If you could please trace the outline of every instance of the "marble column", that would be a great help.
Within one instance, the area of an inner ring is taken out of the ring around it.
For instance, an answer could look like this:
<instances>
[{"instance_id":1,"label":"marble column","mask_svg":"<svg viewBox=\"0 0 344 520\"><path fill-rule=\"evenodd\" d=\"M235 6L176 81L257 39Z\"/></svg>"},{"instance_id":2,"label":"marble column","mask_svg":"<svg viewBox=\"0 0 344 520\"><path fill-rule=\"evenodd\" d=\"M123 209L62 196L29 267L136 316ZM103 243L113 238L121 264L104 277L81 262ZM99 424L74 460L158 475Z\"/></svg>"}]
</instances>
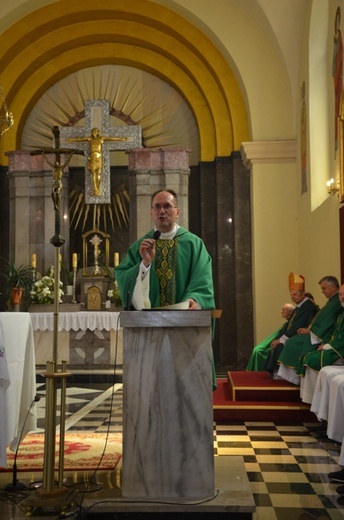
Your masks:
<instances>
[{"instance_id":1,"label":"marble column","mask_svg":"<svg viewBox=\"0 0 344 520\"><path fill-rule=\"evenodd\" d=\"M54 226L55 218L53 203L51 197L51 190L53 182L53 173L50 167L41 155L32 155L27 151L18 150L5 153L9 158L8 170L10 197L10 224L9 245L10 255L18 265L23 264L30 264L31 254L36 252L37 260L37 270L44 274L54 262L55 254L55 248L51 245L50 240L55 232ZM62 181L63 185L62 198L62 215L64 215L61 232L66 241L63 248L67 251L69 241L68 174L64 173ZM50 162L54 162L54 155L49 155Z\"/></svg>"},{"instance_id":2,"label":"marble column","mask_svg":"<svg viewBox=\"0 0 344 520\"><path fill-rule=\"evenodd\" d=\"M121 312L120 321L123 331L123 379L124 389L123 412L123 457L122 492L124 497L168 498L185 497L192 499L205 499L214 495L213 419L212 404L212 372L211 311L163 311L149 311Z\"/></svg>"}]
</instances>

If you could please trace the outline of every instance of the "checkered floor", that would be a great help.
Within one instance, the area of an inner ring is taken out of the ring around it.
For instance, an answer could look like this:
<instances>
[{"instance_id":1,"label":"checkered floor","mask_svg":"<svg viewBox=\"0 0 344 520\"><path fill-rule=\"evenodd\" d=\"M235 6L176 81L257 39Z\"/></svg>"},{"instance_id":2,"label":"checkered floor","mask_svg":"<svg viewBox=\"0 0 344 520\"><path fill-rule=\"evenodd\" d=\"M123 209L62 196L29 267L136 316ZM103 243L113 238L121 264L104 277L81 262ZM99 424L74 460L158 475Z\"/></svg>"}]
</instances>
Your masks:
<instances>
[{"instance_id":1,"label":"checkered floor","mask_svg":"<svg viewBox=\"0 0 344 520\"><path fill-rule=\"evenodd\" d=\"M340 484L329 482L328 472L340 470L338 464L340 447L330 440L318 440L315 435L317 424L316 419L313 424L295 425L285 425L274 423L243 422L235 424L214 423L214 456L242 455L257 507L254 520L314 519L327 519L338 520L344 518L344 500L336 491ZM67 411L66 430L85 430L97 432L122 431L122 385L118 384L113 387L108 385L74 386L67 390ZM42 397L38 405L38 425L43 429L44 423L45 391L43 386L38 385L37 392Z\"/></svg>"},{"instance_id":2,"label":"checkered floor","mask_svg":"<svg viewBox=\"0 0 344 520\"><path fill-rule=\"evenodd\" d=\"M327 439L323 440L316 437L317 424L316 419L313 424L293 425L286 425L270 422L242 422L235 424L214 423L214 456L226 456L237 455L242 456L256 505L256 511L253 515L253 520L296 520L327 519L338 520L344 518L344 499L337 493L337 489L341 484L330 482L327 473L341 469L338 465L340 446ZM118 383L113 386L109 384L90 384L70 385L67 390L66 415L66 431L122 432L122 384ZM45 414L45 385L37 384L37 394L42 398L36 403L39 429L44 430ZM0 514L4 511L0 501ZM21 516L12 516L11 518L24 518Z\"/></svg>"}]
</instances>

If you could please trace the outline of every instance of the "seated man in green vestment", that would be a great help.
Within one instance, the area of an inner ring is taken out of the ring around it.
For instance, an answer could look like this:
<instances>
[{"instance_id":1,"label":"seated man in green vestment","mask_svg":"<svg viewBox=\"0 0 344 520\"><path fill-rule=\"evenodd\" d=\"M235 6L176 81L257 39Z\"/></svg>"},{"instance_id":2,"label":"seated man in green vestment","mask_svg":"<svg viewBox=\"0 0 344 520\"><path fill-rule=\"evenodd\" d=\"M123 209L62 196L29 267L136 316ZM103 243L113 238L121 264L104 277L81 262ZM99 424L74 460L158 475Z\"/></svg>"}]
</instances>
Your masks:
<instances>
[{"instance_id":1,"label":"seated man in green vestment","mask_svg":"<svg viewBox=\"0 0 344 520\"><path fill-rule=\"evenodd\" d=\"M131 308L138 310L179 304L183 303L184 308L190 310L215 308L212 268L212 260L202 240L198 237L176 223L180 213L178 206L177 194L171 189L156 191L152 197L150 215L155 227L131 245L122 261L115 269L115 274L120 294L127 311ZM214 386L216 380L213 373Z\"/></svg>"},{"instance_id":2,"label":"seated man in green vestment","mask_svg":"<svg viewBox=\"0 0 344 520\"><path fill-rule=\"evenodd\" d=\"M300 394L302 401L311 404L317 379L318 372L324 367L330 365L337 364L344 365L344 311L338 317L336 321L334 330L330 339L327 343L321 343L316 350L311 351L300 357L296 366L296 374L300 376ZM342 307L344 307L344 284L339 287L339 297Z\"/></svg>"},{"instance_id":3,"label":"seated man in green vestment","mask_svg":"<svg viewBox=\"0 0 344 520\"><path fill-rule=\"evenodd\" d=\"M294 273L289 273L289 288L292 301L296 304L295 309L281 336L272 342L270 348L270 353L265 366L271 377L275 377L279 366L277 361L283 349L286 342L291 338L296 335L299 329L308 325L319 310L313 299L312 295L308 295L304 292L305 286L304 277L297 275Z\"/></svg>"},{"instance_id":4,"label":"seated man in green vestment","mask_svg":"<svg viewBox=\"0 0 344 520\"><path fill-rule=\"evenodd\" d=\"M343 311L339 297L339 284L337 278L333 276L324 276L319 282L322 292L328 300L315 316L308 328L301 328L297 331L297 335L291 338L286 342L278 360L279 366L277 377L287 380L298 385L300 384L300 378L295 370L300 357L311 351L315 351L321 343L328 343L332 335L337 318Z\"/></svg>"},{"instance_id":5,"label":"seated man in green vestment","mask_svg":"<svg viewBox=\"0 0 344 520\"><path fill-rule=\"evenodd\" d=\"M282 307L281 311L281 315L286 321L280 328L275 331L261 342L255 346L250 356L246 370L249 371L264 371L267 360L270 354L271 344L272 342L283 335L285 330L288 325L290 319L295 308L293 304L289 303L285 303Z\"/></svg>"}]
</instances>

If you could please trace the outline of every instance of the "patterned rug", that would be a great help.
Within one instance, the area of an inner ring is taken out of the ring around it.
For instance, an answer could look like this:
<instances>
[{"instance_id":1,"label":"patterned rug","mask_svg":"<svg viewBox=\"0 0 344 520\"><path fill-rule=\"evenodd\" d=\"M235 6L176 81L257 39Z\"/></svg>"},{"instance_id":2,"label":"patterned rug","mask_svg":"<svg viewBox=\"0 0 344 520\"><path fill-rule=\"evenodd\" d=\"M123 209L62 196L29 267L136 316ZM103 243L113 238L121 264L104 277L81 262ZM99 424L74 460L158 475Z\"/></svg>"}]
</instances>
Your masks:
<instances>
[{"instance_id":1,"label":"patterned rug","mask_svg":"<svg viewBox=\"0 0 344 520\"><path fill-rule=\"evenodd\" d=\"M65 432L64 455L64 470L71 470L75 471L84 470L93 470L97 468L103 470L114 470L120 467L122 456L122 433L110 433L107 438L106 434L82 432L78 433L71 433ZM19 448L17 458L17 472L32 471L43 471L44 447L44 434L37 434L33 433L27 435L22 442ZM7 468L0 467L0 472L11 472L15 455L16 454L8 449L7 454ZM56 470L58 467L58 449L59 435L56 438Z\"/></svg>"}]
</instances>

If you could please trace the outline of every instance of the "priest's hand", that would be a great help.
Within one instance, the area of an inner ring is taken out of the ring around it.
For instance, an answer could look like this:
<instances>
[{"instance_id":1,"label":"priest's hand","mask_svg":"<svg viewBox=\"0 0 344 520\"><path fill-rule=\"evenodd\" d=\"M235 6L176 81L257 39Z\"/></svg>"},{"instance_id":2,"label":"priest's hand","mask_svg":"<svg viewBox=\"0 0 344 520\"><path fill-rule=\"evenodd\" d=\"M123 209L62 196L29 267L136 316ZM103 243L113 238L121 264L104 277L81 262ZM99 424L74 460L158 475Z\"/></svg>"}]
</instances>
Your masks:
<instances>
[{"instance_id":1,"label":"priest's hand","mask_svg":"<svg viewBox=\"0 0 344 520\"><path fill-rule=\"evenodd\" d=\"M142 260L145 266L148 267L151 263L155 255L155 240L153 239L149 238L145 239L141 242L139 251L142 258Z\"/></svg>"},{"instance_id":2,"label":"priest's hand","mask_svg":"<svg viewBox=\"0 0 344 520\"><path fill-rule=\"evenodd\" d=\"M304 328L300 328L297 330L297 334L304 335L310 334L310 329Z\"/></svg>"},{"instance_id":3,"label":"priest's hand","mask_svg":"<svg viewBox=\"0 0 344 520\"><path fill-rule=\"evenodd\" d=\"M189 310L195 310L200 308L195 300L194 300L190 298L185 301L187 301L189 306L188 309Z\"/></svg>"},{"instance_id":4,"label":"priest's hand","mask_svg":"<svg viewBox=\"0 0 344 520\"><path fill-rule=\"evenodd\" d=\"M272 350L274 350L279 343L279 339L275 339L277 340L273 340L270 344L271 351Z\"/></svg>"}]
</instances>

